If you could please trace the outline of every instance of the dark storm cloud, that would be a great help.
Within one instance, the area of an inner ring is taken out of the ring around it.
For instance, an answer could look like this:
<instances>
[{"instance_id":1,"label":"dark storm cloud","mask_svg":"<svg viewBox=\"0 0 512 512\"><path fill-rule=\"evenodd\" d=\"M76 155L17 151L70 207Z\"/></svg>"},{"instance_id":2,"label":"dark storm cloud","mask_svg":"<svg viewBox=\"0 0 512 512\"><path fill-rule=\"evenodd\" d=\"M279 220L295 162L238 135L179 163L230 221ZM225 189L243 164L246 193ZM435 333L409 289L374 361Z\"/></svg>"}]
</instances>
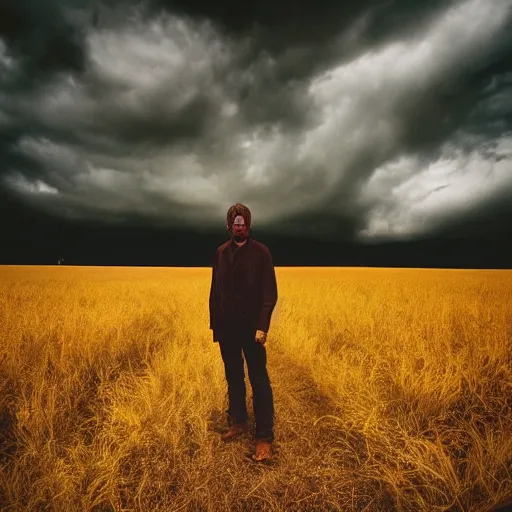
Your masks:
<instances>
[{"instance_id":1,"label":"dark storm cloud","mask_svg":"<svg viewBox=\"0 0 512 512\"><path fill-rule=\"evenodd\" d=\"M330 2L274 4L267 0L253 4L151 1L145 3L54 1L42 8L36 0L19 5L9 1L0 7L0 181L8 192L38 208L74 218L134 219L213 226L223 222L226 209L237 200L248 204L258 225L328 237L333 234L347 238L412 237L457 226L468 216L502 219L507 206L491 207L512 192L511 5L510 0L445 2Z\"/></svg>"},{"instance_id":2,"label":"dark storm cloud","mask_svg":"<svg viewBox=\"0 0 512 512\"><path fill-rule=\"evenodd\" d=\"M38 0L3 0L0 4L0 37L8 45L11 55L18 61L19 71L12 76L10 83L17 88L29 88L50 74L63 70L68 70L79 72L84 68L84 54L83 37L81 31L66 18L60 3L56 0L46 0L42 2Z\"/></svg>"},{"instance_id":3,"label":"dark storm cloud","mask_svg":"<svg viewBox=\"0 0 512 512\"><path fill-rule=\"evenodd\" d=\"M370 47L381 43L391 37L400 37L414 32L420 24L428 21L442 9L446 9L454 1L436 0L427 2L404 0L376 2L372 0L349 1L321 0L314 2L305 2L301 0L291 0L279 3L272 0L264 0L242 4L233 0L213 2L202 0L151 0L147 5L149 10L157 12L161 9L194 17L211 19L230 33L237 35L253 34L259 47L265 47L271 54L286 51L291 47L313 47L322 48L334 37L349 33L352 29L364 28L364 42ZM365 49L360 40L359 49ZM296 67L291 72L296 75Z\"/></svg>"}]
</instances>

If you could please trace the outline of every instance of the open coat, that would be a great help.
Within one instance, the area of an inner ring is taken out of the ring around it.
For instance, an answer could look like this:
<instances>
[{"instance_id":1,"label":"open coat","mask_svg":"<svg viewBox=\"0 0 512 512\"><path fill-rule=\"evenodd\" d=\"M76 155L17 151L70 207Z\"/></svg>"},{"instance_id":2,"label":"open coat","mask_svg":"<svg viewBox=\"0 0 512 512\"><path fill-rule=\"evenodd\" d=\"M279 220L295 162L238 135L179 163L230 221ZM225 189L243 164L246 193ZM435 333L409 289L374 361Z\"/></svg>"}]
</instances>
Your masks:
<instances>
[{"instance_id":1,"label":"open coat","mask_svg":"<svg viewBox=\"0 0 512 512\"><path fill-rule=\"evenodd\" d=\"M212 269L212 277L209 301L210 319L210 327L213 331L215 341L229 331L231 327L236 325L268 332L270 326L271 316L277 301L277 281L270 251L265 244L259 242L248 236L246 243L240 247L231 239L219 247L216 252Z\"/></svg>"}]
</instances>

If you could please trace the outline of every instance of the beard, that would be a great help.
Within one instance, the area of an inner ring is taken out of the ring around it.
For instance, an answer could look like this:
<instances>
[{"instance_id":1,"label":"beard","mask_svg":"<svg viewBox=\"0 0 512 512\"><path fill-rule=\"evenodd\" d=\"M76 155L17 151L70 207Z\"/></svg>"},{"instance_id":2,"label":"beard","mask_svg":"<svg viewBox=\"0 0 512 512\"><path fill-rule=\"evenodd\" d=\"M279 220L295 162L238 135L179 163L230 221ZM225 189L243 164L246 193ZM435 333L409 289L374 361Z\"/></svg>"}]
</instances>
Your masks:
<instances>
[{"instance_id":1,"label":"beard","mask_svg":"<svg viewBox=\"0 0 512 512\"><path fill-rule=\"evenodd\" d=\"M248 237L245 235L233 235L233 239L237 242L242 242Z\"/></svg>"}]
</instances>

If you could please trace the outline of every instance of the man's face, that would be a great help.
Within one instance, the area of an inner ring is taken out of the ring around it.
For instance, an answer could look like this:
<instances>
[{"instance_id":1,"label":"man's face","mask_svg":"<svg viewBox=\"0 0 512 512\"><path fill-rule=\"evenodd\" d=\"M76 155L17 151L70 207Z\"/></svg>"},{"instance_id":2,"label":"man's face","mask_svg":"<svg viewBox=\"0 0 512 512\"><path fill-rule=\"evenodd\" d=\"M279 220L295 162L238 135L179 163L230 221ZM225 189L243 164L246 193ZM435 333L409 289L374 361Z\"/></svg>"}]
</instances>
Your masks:
<instances>
[{"instance_id":1,"label":"man's face","mask_svg":"<svg viewBox=\"0 0 512 512\"><path fill-rule=\"evenodd\" d=\"M245 223L245 219L241 215L235 216L235 219L232 228L233 237L236 242L243 242L247 238L248 232L247 227Z\"/></svg>"}]
</instances>

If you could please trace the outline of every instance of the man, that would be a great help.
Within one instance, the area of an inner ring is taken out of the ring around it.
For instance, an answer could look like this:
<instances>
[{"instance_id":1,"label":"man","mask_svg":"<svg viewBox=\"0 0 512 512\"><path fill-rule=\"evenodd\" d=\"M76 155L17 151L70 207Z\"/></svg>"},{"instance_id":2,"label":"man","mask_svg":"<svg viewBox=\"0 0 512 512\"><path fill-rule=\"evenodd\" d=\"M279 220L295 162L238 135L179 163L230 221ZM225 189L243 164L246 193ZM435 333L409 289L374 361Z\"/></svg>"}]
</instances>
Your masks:
<instances>
[{"instance_id":1,"label":"man","mask_svg":"<svg viewBox=\"0 0 512 512\"><path fill-rule=\"evenodd\" d=\"M249 232L251 224L251 212L244 204L236 203L227 211L227 228L230 233L230 240L217 249L212 270L212 280L209 300L210 316L210 328L213 332L213 341L219 343L228 387L229 404L228 417L229 428L221 439L228 441L248 431L243 353L247 366L253 394L253 404L256 427L255 432L256 450L252 457L258 462L269 458L271 445L274 439L273 426L274 414L272 390L266 366L266 341L272 313L277 301L277 283L271 254L267 246L253 239Z\"/></svg>"}]
</instances>

